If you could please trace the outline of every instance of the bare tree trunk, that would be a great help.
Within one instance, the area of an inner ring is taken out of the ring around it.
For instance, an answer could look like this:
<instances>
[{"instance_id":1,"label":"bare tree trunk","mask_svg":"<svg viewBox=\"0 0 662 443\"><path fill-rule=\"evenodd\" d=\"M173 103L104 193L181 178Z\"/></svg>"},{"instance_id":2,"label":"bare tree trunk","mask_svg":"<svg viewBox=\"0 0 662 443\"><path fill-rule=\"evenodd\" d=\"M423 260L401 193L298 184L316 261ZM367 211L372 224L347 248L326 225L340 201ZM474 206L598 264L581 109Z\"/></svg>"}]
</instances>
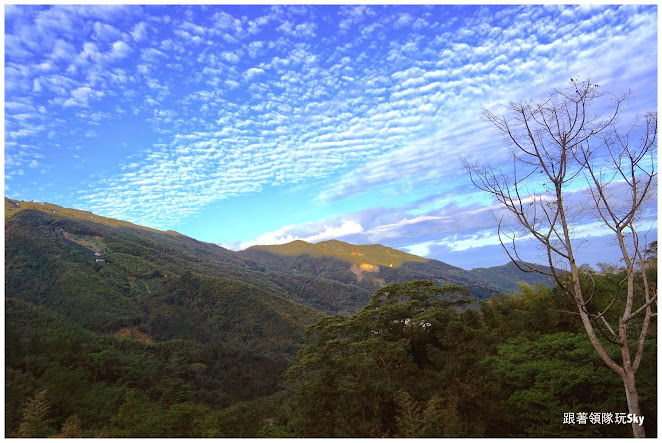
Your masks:
<instances>
[{"instance_id":1,"label":"bare tree trunk","mask_svg":"<svg viewBox=\"0 0 662 443\"><path fill-rule=\"evenodd\" d=\"M512 175L488 166L464 162L472 181L478 188L491 194L510 215L510 221L503 215L498 220L499 238L504 250L519 269L525 272L537 272L554 278L561 289L573 297L588 338L604 363L623 380L634 437L645 438L644 424L634 419L642 419L635 379L641 362L651 319L656 317L657 291L650 288L646 273L648 264L638 237L636 223L646 200L656 194L657 113L648 113L642 125L636 124L626 131L619 130L615 124L621 105L628 96L613 96L613 110L601 120L589 110L591 103L602 96L591 81L571 79L572 87L564 91L557 90L546 100L507 104L508 118L485 111L485 116L507 139L515 148ZM620 283L607 307L594 304L592 291L584 292L573 244L577 238L571 227L581 222L580 214L585 210L615 234L627 274L627 285L625 297L620 292ZM524 262L518 252L515 238L521 233L530 235L546 249L549 271ZM579 209L564 200L572 194L570 182L583 180L582 186L592 197ZM621 363L614 359L602 342L616 344L620 349ZM635 279L642 279L644 301L635 301ZM616 300L625 301L621 315L607 315ZM625 199L615 197L619 186L624 186L628 193ZM633 332L638 332L637 344L631 349ZM630 321L640 315L644 316L641 325ZM632 142L640 134L639 143Z\"/></svg>"},{"instance_id":2,"label":"bare tree trunk","mask_svg":"<svg viewBox=\"0 0 662 443\"><path fill-rule=\"evenodd\" d=\"M626 369L622 378L624 384L629 414L634 414L635 418L641 417L641 413L639 405L639 399L636 388L635 373ZM635 438L646 438L643 422L641 425L636 419L632 423L633 434Z\"/></svg>"}]
</instances>

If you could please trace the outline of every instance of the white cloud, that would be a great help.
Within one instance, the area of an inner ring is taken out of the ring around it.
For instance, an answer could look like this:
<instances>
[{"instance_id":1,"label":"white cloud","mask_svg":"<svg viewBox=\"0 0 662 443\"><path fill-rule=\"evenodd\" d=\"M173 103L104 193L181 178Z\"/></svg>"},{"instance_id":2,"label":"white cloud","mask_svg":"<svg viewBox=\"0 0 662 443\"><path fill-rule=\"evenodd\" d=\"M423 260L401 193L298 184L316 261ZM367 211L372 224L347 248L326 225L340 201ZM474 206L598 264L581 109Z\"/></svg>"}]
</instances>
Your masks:
<instances>
[{"instance_id":1,"label":"white cloud","mask_svg":"<svg viewBox=\"0 0 662 443\"><path fill-rule=\"evenodd\" d=\"M112 59L120 59L128 56L132 51L131 47L123 41L120 40L113 43L111 53L110 51L109 57Z\"/></svg>"},{"instance_id":2,"label":"white cloud","mask_svg":"<svg viewBox=\"0 0 662 443\"><path fill-rule=\"evenodd\" d=\"M430 252L430 247L436 244L434 241L429 241L421 243L405 246L401 248L406 250L410 253L414 255L421 257L425 257L429 256Z\"/></svg>"},{"instance_id":3,"label":"white cloud","mask_svg":"<svg viewBox=\"0 0 662 443\"><path fill-rule=\"evenodd\" d=\"M251 68L246 71L246 78L250 80L252 78L257 75L264 74L265 72L263 69L259 68Z\"/></svg>"},{"instance_id":4,"label":"white cloud","mask_svg":"<svg viewBox=\"0 0 662 443\"><path fill-rule=\"evenodd\" d=\"M208 31L205 27L197 25L188 21L184 21L186 22L182 23L181 28L185 30L194 34L201 35L205 35Z\"/></svg>"},{"instance_id":5,"label":"white cloud","mask_svg":"<svg viewBox=\"0 0 662 443\"><path fill-rule=\"evenodd\" d=\"M239 56L235 53L233 52L225 51L221 53L220 57L226 61L234 64L238 63L240 60Z\"/></svg>"},{"instance_id":6,"label":"white cloud","mask_svg":"<svg viewBox=\"0 0 662 443\"><path fill-rule=\"evenodd\" d=\"M262 41L252 41L248 46L248 52L250 57L253 58L257 57L260 52L264 46L264 42Z\"/></svg>"},{"instance_id":7,"label":"white cloud","mask_svg":"<svg viewBox=\"0 0 662 443\"><path fill-rule=\"evenodd\" d=\"M352 234L357 234L363 232L363 228L360 224L350 220L343 222L341 226L337 227L328 226L324 226L324 230L320 233L303 238L304 241L311 242L317 242L332 239L340 238Z\"/></svg>"},{"instance_id":8,"label":"white cloud","mask_svg":"<svg viewBox=\"0 0 662 443\"><path fill-rule=\"evenodd\" d=\"M61 103L63 107L69 107L76 106L87 107L90 100L103 97L105 92L94 90L88 86L84 86L75 89L71 91L71 97L65 100L61 99L55 100Z\"/></svg>"},{"instance_id":9,"label":"white cloud","mask_svg":"<svg viewBox=\"0 0 662 443\"><path fill-rule=\"evenodd\" d=\"M214 19L216 24L219 28L226 30L236 28L237 22L234 17L226 12L222 11L214 15Z\"/></svg>"},{"instance_id":10,"label":"white cloud","mask_svg":"<svg viewBox=\"0 0 662 443\"><path fill-rule=\"evenodd\" d=\"M146 39L148 32L148 25L144 22L140 22L136 24L135 24L131 32L131 35L136 42L139 42L145 39Z\"/></svg>"},{"instance_id":11,"label":"white cloud","mask_svg":"<svg viewBox=\"0 0 662 443\"><path fill-rule=\"evenodd\" d=\"M237 245L238 249L245 249L251 246L258 245L272 245L283 244L298 240L302 240L311 243L316 243L322 241L341 238L348 235L357 234L363 232L362 226L358 223L348 219L338 226L330 226L326 224L321 225L313 223L308 223L301 225L286 226L277 230L263 234L253 241L242 242ZM308 232L309 235L301 235L301 231ZM226 244L233 247L236 245Z\"/></svg>"},{"instance_id":12,"label":"white cloud","mask_svg":"<svg viewBox=\"0 0 662 443\"><path fill-rule=\"evenodd\" d=\"M401 235L400 229L414 224L432 221L439 221L444 219L445 217L425 215L421 215L413 218L404 218L397 222L373 227L366 231L367 234L378 241L382 241L389 238L400 237Z\"/></svg>"},{"instance_id":13,"label":"white cloud","mask_svg":"<svg viewBox=\"0 0 662 443\"><path fill-rule=\"evenodd\" d=\"M96 22L94 23L94 32L97 39L102 40L110 41L120 39L123 33L111 25L104 23Z\"/></svg>"},{"instance_id":14,"label":"white cloud","mask_svg":"<svg viewBox=\"0 0 662 443\"><path fill-rule=\"evenodd\" d=\"M395 28L402 28L407 26L412 23L413 19L413 17L408 13L400 13L394 23Z\"/></svg>"},{"instance_id":15,"label":"white cloud","mask_svg":"<svg viewBox=\"0 0 662 443\"><path fill-rule=\"evenodd\" d=\"M91 42L85 42L83 45L83 51L78 55L78 59L79 63L83 62L90 61L94 63L98 63L102 58L100 53L96 44Z\"/></svg>"},{"instance_id":16,"label":"white cloud","mask_svg":"<svg viewBox=\"0 0 662 443\"><path fill-rule=\"evenodd\" d=\"M285 21L276 29L288 36L299 38L306 37L315 37L315 31L316 27L315 23L302 23L296 25L289 21Z\"/></svg>"},{"instance_id":17,"label":"white cloud","mask_svg":"<svg viewBox=\"0 0 662 443\"><path fill-rule=\"evenodd\" d=\"M452 251L463 251L472 248L477 248L494 245L500 245L501 243L498 235L494 229L489 229L475 232L468 235L463 235L455 234L444 240L432 244L446 247ZM518 239L523 242L534 238L530 235L518 237Z\"/></svg>"}]
</instances>

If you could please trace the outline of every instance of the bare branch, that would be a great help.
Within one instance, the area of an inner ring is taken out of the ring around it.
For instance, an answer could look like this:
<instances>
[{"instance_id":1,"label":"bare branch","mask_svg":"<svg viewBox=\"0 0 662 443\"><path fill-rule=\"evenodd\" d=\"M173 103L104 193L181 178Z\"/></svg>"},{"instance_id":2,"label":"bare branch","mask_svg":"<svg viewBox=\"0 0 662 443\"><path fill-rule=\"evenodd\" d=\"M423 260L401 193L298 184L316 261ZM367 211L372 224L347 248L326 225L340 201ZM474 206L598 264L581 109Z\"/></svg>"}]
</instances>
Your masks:
<instances>
[{"instance_id":1,"label":"bare branch","mask_svg":"<svg viewBox=\"0 0 662 443\"><path fill-rule=\"evenodd\" d=\"M544 100L507 104L508 116L499 116L486 109L483 114L515 148L511 176L488 165L464 163L473 183L480 189L489 193L502 205L517 229L508 226L508 218L501 216L496 223L501 247L522 272L536 272L553 277L561 289L572 297L587 334L596 351L606 365L624 380L630 413L639 414L638 398L634 389L634 377L639 366L651 320L658 314L652 311L657 302L657 293L652 294L646 275L646 262L641 254L642 246L635 227L637 219L648 199L656 190L657 113L648 113L643 123L637 122L623 132L615 125L622 105L630 93L621 96L598 92L598 86L588 80L571 80L571 89L556 90ZM596 219L613 233L625 265L625 276L609 296L597 292L594 278L590 275L591 285L587 288L576 262L577 237L573 227L587 219L587 215ZM526 239L532 237L546 252L549 271L523 260L517 245L521 231ZM628 328L640 327L635 356L632 361L628 339ZM617 330L610 323L607 314L615 309L617 299L624 302ZM605 348L601 340L619 345L622 364L617 363ZM635 279L642 279L645 302L635 309ZM590 195L582 204L574 205L568 195L584 187ZM611 101L612 109L602 115L592 113L595 100ZM643 428L634 426L635 436L644 436ZM641 325L631 319L644 315ZM644 131L637 143L635 135ZM641 263L641 272L634 267Z\"/></svg>"}]
</instances>

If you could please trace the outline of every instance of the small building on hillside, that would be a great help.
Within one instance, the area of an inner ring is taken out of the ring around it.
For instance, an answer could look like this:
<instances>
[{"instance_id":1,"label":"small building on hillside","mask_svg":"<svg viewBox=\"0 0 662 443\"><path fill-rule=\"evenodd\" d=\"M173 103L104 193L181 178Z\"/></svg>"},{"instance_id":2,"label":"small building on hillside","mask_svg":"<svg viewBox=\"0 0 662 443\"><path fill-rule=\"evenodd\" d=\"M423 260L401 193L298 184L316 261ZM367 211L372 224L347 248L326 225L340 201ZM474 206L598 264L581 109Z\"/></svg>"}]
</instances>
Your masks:
<instances>
[{"instance_id":1,"label":"small building on hillside","mask_svg":"<svg viewBox=\"0 0 662 443\"><path fill-rule=\"evenodd\" d=\"M98 257L102 256L102 253L100 252L95 252L94 255Z\"/></svg>"},{"instance_id":2,"label":"small building on hillside","mask_svg":"<svg viewBox=\"0 0 662 443\"><path fill-rule=\"evenodd\" d=\"M105 259L96 259L95 262L98 263L105 263Z\"/></svg>"}]
</instances>

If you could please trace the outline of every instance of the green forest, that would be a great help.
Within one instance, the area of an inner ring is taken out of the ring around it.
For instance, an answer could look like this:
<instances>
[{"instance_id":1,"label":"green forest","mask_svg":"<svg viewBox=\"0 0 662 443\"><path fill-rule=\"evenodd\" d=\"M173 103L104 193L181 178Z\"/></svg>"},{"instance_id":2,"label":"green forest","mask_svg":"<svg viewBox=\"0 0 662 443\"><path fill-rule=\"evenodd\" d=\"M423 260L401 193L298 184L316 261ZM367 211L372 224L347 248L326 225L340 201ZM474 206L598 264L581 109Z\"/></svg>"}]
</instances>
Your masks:
<instances>
[{"instance_id":1,"label":"green forest","mask_svg":"<svg viewBox=\"0 0 662 443\"><path fill-rule=\"evenodd\" d=\"M243 255L171 232L162 232L75 212L73 216L54 205L27 206L6 198L5 243L5 436L12 437L632 437L631 425L617 422L616 415L628 412L622 380L605 366L595 351L573 309L573 299L557 285L521 282L513 291L482 283L491 278L504 281L513 268L481 270L479 297L462 279L470 277L440 263L424 269L421 262L383 272L384 283L357 281L348 264L333 258L302 255L279 260L253 252ZM657 330L654 318L636 379L646 436L656 437ZM582 267L582 285L593 288L589 304L597 310L613 306L605 315L616 316L621 298L611 299L626 277L624 269L606 265L600 271ZM656 256L650 259L649 281L656 282ZM435 278L414 280L411 268ZM620 350L615 344L606 350L618 362ZM639 304L645 295L635 286L635 298ZM572 413L575 424L564 423ZM520 274L508 276L508 285Z\"/></svg>"}]
</instances>

